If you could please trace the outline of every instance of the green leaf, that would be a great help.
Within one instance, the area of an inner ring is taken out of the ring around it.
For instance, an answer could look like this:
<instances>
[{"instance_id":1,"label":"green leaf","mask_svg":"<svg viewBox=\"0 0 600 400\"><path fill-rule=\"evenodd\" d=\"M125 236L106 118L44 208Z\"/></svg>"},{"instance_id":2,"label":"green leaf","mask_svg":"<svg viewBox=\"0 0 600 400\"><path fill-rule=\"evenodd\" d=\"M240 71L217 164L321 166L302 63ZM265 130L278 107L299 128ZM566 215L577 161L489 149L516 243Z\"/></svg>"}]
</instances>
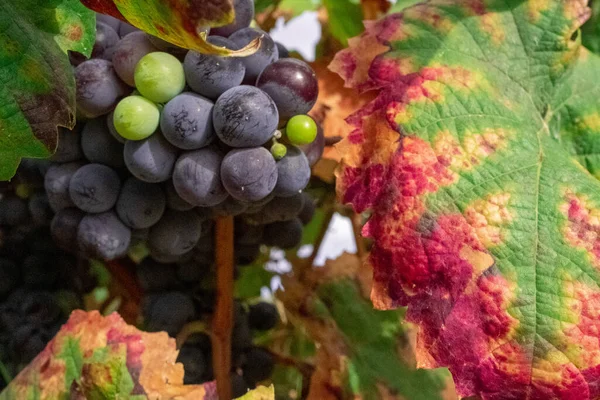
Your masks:
<instances>
[{"instance_id":1,"label":"green leaf","mask_svg":"<svg viewBox=\"0 0 600 400\"><path fill-rule=\"evenodd\" d=\"M420 2L420 0L397 0L390 8L387 14L391 14L401 12L402 10Z\"/></svg>"},{"instance_id":2,"label":"green leaf","mask_svg":"<svg viewBox=\"0 0 600 400\"><path fill-rule=\"evenodd\" d=\"M591 16L586 23L582 26L581 31L583 33L582 42L586 47L596 53L600 53L600 1L595 0L590 3L592 12Z\"/></svg>"},{"instance_id":3,"label":"green leaf","mask_svg":"<svg viewBox=\"0 0 600 400\"><path fill-rule=\"evenodd\" d=\"M304 12L309 11L314 11L318 9L321 5L323 0L282 0L279 6L279 8L287 12L292 12L294 16L300 15Z\"/></svg>"},{"instance_id":4,"label":"green leaf","mask_svg":"<svg viewBox=\"0 0 600 400\"><path fill-rule=\"evenodd\" d=\"M553 101L552 108L557 110L557 115L551 122L550 127L553 135L561 141L564 148L572 154L591 174L600 180L600 108L598 102L600 95L600 85L590 84L590 82L594 82L600 70L600 58L583 49L580 57L573 72Z\"/></svg>"},{"instance_id":5,"label":"green leaf","mask_svg":"<svg viewBox=\"0 0 600 400\"><path fill-rule=\"evenodd\" d=\"M95 39L95 16L76 0L21 0L1 2L0 7L0 158L0 180L9 180L14 174L21 157L43 158L53 153L57 144L57 126L73 127L74 123L75 99L75 87L74 76L66 52L71 49L89 56Z\"/></svg>"},{"instance_id":6,"label":"green leaf","mask_svg":"<svg viewBox=\"0 0 600 400\"><path fill-rule=\"evenodd\" d=\"M263 386L259 386L259 387L255 389L250 391L243 396L238 398L238 400L275 400L274 390L274 386L267 387Z\"/></svg>"},{"instance_id":7,"label":"green leaf","mask_svg":"<svg viewBox=\"0 0 600 400\"><path fill-rule=\"evenodd\" d=\"M369 283L369 277L361 268L361 260L355 255L346 253L337 259L328 261L324 267L306 273L305 277L289 278L282 283L286 291L278 293L288 312L301 321L317 346L316 369L311 386L311 393L344 391L343 398L359 398L370 400L391 398L417 400L442 400L448 388L449 374L445 369L430 371L415 368L413 351L408 338L408 327L402 324L403 310L392 310L384 311L374 310L370 301L364 294L364 289ZM393 393L396 397L385 397L382 393ZM315 377L319 376L318 384Z\"/></svg>"},{"instance_id":8,"label":"green leaf","mask_svg":"<svg viewBox=\"0 0 600 400\"><path fill-rule=\"evenodd\" d=\"M254 264L240 267L240 276L235 280L234 294L236 298L251 298L260 296L261 287L270 287L271 278L275 275L273 272L267 271L264 267L264 263L256 263Z\"/></svg>"},{"instance_id":9,"label":"green leaf","mask_svg":"<svg viewBox=\"0 0 600 400\"><path fill-rule=\"evenodd\" d=\"M360 3L349 0L322 0L323 4L327 11L328 15L328 27L333 37L337 39L342 45L346 46L349 38L353 37L359 34L363 31L363 17Z\"/></svg>"},{"instance_id":10,"label":"green leaf","mask_svg":"<svg viewBox=\"0 0 600 400\"><path fill-rule=\"evenodd\" d=\"M600 303L600 182L586 170L598 175L597 152L599 135L598 97L600 61L580 45L577 31L590 13L583 2L577 0L452 2L442 0L418 4L376 22L331 64L348 85L361 90L378 89L378 98L348 119L354 131L338 148L345 154L337 185L342 200L360 212L370 210L371 216L362 233L374 239L369 263L375 271L371 297L376 307L386 309L407 306L407 319L419 325L417 360L422 367L449 367L460 395L491 399L523 398L596 399L600 396L600 334L597 310Z\"/></svg>"}]
</instances>

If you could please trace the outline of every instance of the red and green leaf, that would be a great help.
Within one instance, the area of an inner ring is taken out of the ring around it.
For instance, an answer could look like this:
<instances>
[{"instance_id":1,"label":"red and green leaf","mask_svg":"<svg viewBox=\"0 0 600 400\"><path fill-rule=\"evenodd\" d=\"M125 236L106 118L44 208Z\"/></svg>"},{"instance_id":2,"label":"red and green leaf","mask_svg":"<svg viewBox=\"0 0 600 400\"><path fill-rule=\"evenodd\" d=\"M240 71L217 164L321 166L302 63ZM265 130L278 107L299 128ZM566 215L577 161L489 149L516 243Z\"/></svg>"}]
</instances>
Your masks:
<instances>
[{"instance_id":1,"label":"red and green leaf","mask_svg":"<svg viewBox=\"0 0 600 400\"><path fill-rule=\"evenodd\" d=\"M82 399L178 399L203 400L216 399L216 387L213 382L202 385L183 385L184 366L175 362L177 355L174 339L169 338L166 333L146 333L126 324L117 313L104 317L97 312L75 311L67 322L45 348L9 385L0 395L0 399L57 399L61 398Z\"/></svg>"},{"instance_id":2,"label":"red and green leaf","mask_svg":"<svg viewBox=\"0 0 600 400\"><path fill-rule=\"evenodd\" d=\"M206 27L221 26L230 23L234 20L234 12L232 0L170 0L166 1L160 0L80 0L84 5L97 12L107 14L120 19L144 31L183 48L192 49L204 53L241 56L252 54L260 45L260 40L255 40L242 49L233 51L220 47L212 45L206 41L206 34L201 30Z\"/></svg>"},{"instance_id":3,"label":"red and green leaf","mask_svg":"<svg viewBox=\"0 0 600 400\"><path fill-rule=\"evenodd\" d=\"M57 144L57 126L73 127L74 123L75 105L75 81L66 52L72 50L89 55L93 46L95 33L94 15L76 0L20 0L0 3L0 161L0 180L9 180L14 174L21 157L46 157L54 152Z\"/></svg>"},{"instance_id":4,"label":"red and green leaf","mask_svg":"<svg viewBox=\"0 0 600 400\"><path fill-rule=\"evenodd\" d=\"M283 282L286 291L278 292L291 318L303 326L317 345L316 370L311 379L309 399L327 400L341 398L358 398L368 400L386 399L391 400L439 400L457 398L447 370L428 371L415 368L414 350L409 327L402 323L403 310L375 311L367 297L371 283L370 271L362 268L360 259L355 255L345 253L337 259L328 261L323 268L308 271L300 276L286 277Z\"/></svg>"},{"instance_id":5,"label":"red and green leaf","mask_svg":"<svg viewBox=\"0 0 600 400\"><path fill-rule=\"evenodd\" d=\"M378 91L377 98L347 119L354 131L338 146L344 155L338 178L338 196L360 212L371 209L371 217L362 232L375 240L369 262L374 269L373 304L382 310L407 305L407 319L420 325L417 355L420 367L449 367L461 395L491 399L596 399L600 397L600 244L600 167L597 156L600 121L598 104L600 59L579 45L578 29L590 13L583 0L554 1L439 0L421 3L368 25L365 33L350 41L350 48L339 53L331 66L353 88Z\"/></svg>"}]
</instances>

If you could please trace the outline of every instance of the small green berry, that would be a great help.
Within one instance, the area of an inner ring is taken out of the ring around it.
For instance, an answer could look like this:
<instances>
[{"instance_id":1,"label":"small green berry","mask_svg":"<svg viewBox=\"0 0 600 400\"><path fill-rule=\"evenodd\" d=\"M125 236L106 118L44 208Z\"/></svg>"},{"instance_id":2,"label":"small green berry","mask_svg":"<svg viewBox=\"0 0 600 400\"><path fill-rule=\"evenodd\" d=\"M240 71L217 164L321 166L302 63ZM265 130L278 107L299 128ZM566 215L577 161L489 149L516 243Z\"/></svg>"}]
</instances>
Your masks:
<instances>
[{"instance_id":1,"label":"small green berry","mask_svg":"<svg viewBox=\"0 0 600 400\"><path fill-rule=\"evenodd\" d=\"M142 57L136 66L134 74L135 85L138 91L146 98L157 103L166 103L177 95L182 92L185 86L185 76L183 67L180 61L172 55L164 52L153 52Z\"/></svg>"},{"instance_id":2,"label":"small green berry","mask_svg":"<svg viewBox=\"0 0 600 400\"><path fill-rule=\"evenodd\" d=\"M274 143L271 147L270 151L273 156L275 160L279 160L286 156L287 150L286 146L280 143Z\"/></svg>"},{"instance_id":3,"label":"small green berry","mask_svg":"<svg viewBox=\"0 0 600 400\"><path fill-rule=\"evenodd\" d=\"M314 120L309 115L296 115L289 120L286 126L286 134L289 141L296 145L301 145L308 144L314 141L317 135L317 126Z\"/></svg>"},{"instance_id":4,"label":"small green berry","mask_svg":"<svg viewBox=\"0 0 600 400\"><path fill-rule=\"evenodd\" d=\"M120 101L116 107L114 112L113 119L114 126L119 135L129 140L141 140L146 138L153 134L158 127L160 118L160 111L156 104L149 100L141 96L128 96Z\"/></svg>"}]
</instances>

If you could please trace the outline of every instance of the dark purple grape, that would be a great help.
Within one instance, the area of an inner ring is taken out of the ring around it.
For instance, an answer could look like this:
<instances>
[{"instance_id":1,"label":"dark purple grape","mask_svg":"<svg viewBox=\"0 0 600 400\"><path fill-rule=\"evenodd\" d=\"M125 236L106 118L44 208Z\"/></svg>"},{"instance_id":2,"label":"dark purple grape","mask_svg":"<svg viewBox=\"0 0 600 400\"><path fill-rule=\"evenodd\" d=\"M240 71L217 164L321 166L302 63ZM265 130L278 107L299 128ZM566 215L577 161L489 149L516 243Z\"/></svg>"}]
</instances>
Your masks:
<instances>
[{"instance_id":1,"label":"dark purple grape","mask_svg":"<svg viewBox=\"0 0 600 400\"><path fill-rule=\"evenodd\" d=\"M198 384L202 383L202 379L207 369L207 366L203 351L198 347L186 344L181 347L177 360L177 361L183 364L185 373L184 376L184 384L188 385L191 384Z\"/></svg>"},{"instance_id":2,"label":"dark purple grape","mask_svg":"<svg viewBox=\"0 0 600 400\"><path fill-rule=\"evenodd\" d=\"M166 198L164 193L159 185L141 181L133 177L126 180L121 189L115 209L121 221L131 228L136 229L144 229L150 227L159 221L165 210L166 204Z\"/></svg>"},{"instance_id":3,"label":"dark purple grape","mask_svg":"<svg viewBox=\"0 0 600 400\"><path fill-rule=\"evenodd\" d=\"M49 168L45 176L44 186L51 208L56 212L62 209L75 206L70 197L69 190L69 186L71 178L78 169L85 164L78 162L73 162L71 163L55 165Z\"/></svg>"},{"instance_id":4,"label":"dark purple grape","mask_svg":"<svg viewBox=\"0 0 600 400\"><path fill-rule=\"evenodd\" d=\"M226 37L239 30L248 27L254 18L254 0L234 0L233 5L235 13L235 18L233 22L224 26L212 28L210 32L213 35L223 36Z\"/></svg>"},{"instance_id":5,"label":"dark purple grape","mask_svg":"<svg viewBox=\"0 0 600 400\"><path fill-rule=\"evenodd\" d=\"M279 313L275 305L271 303L264 302L260 302L251 306L249 312L249 319L250 327L253 329L264 331L272 329L276 326L279 321Z\"/></svg>"},{"instance_id":6,"label":"dark purple grape","mask_svg":"<svg viewBox=\"0 0 600 400\"><path fill-rule=\"evenodd\" d=\"M279 42L275 42L276 45L278 49L278 53L279 59L289 58L289 51L283 44Z\"/></svg>"},{"instance_id":7,"label":"dark purple grape","mask_svg":"<svg viewBox=\"0 0 600 400\"><path fill-rule=\"evenodd\" d=\"M316 208L315 201L308 193L304 192L302 194L304 200L302 209L298 215L298 217L301 221L303 225L307 225L312 219L315 213Z\"/></svg>"},{"instance_id":8,"label":"dark purple grape","mask_svg":"<svg viewBox=\"0 0 600 400\"><path fill-rule=\"evenodd\" d=\"M106 117L100 117L89 121L85 125L81 133L81 147L85 156L89 162L103 164L113 168L120 168L124 166L123 154L124 146L111 135L107 125Z\"/></svg>"},{"instance_id":9,"label":"dark purple grape","mask_svg":"<svg viewBox=\"0 0 600 400\"><path fill-rule=\"evenodd\" d=\"M120 80L115 71L111 62L103 59L91 59L80 64L75 70L75 76L77 89L76 94L77 108L86 118L94 118L106 114L111 111L122 97L129 93L130 90L124 82Z\"/></svg>"},{"instance_id":10,"label":"dark purple grape","mask_svg":"<svg viewBox=\"0 0 600 400\"><path fill-rule=\"evenodd\" d=\"M192 259L194 255L192 251L187 252L182 254L178 254L162 253L155 248L149 248L149 255L153 260L162 264L170 264L175 263L186 262Z\"/></svg>"},{"instance_id":11,"label":"dark purple grape","mask_svg":"<svg viewBox=\"0 0 600 400\"><path fill-rule=\"evenodd\" d=\"M231 57L223 57L212 55L206 55L193 51L189 51L185 57L184 64L184 68L187 84L196 92L211 99L215 100L224 92L233 87L240 85L245 75L245 68L242 62L239 58ZM229 49L236 50L237 46L231 41L223 37L217 36L210 36L208 39L209 43Z\"/></svg>"},{"instance_id":12,"label":"dark purple grape","mask_svg":"<svg viewBox=\"0 0 600 400\"><path fill-rule=\"evenodd\" d=\"M190 210L195 207L183 199L179 195L174 187L172 179L171 179L166 182L164 187L166 195L167 207L174 210L181 211L185 211Z\"/></svg>"},{"instance_id":13,"label":"dark purple grape","mask_svg":"<svg viewBox=\"0 0 600 400\"><path fill-rule=\"evenodd\" d=\"M232 88L221 95L216 102L213 111L213 122L216 133L220 140L231 147L248 147L261 146L270 139L277 128L279 118L277 109L272 99L263 91L255 87L243 85Z\"/></svg>"},{"instance_id":14,"label":"dark purple grape","mask_svg":"<svg viewBox=\"0 0 600 400\"><path fill-rule=\"evenodd\" d=\"M159 263L147 256L142 262L137 265L136 270L136 274L141 287L146 293L157 292L163 292L169 290L173 290L178 288L179 284L177 279L175 266L172 264Z\"/></svg>"},{"instance_id":15,"label":"dark purple grape","mask_svg":"<svg viewBox=\"0 0 600 400\"><path fill-rule=\"evenodd\" d=\"M245 76L243 82L245 84L255 84L258 77L267 66L278 59L278 50L276 44L267 33L261 30L252 28L244 28L233 33L229 38L240 48L242 48L249 44L253 39L261 38L261 44L259 49L252 55L241 58L246 70Z\"/></svg>"},{"instance_id":16,"label":"dark purple grape","mask_svg":"<svg viewBox=\"0 0 600 400\"><path fill-rule=\"evenodd\" d=\"M253 263L257 260L261 253L259 244L251 244L247 245L237 244L235 247L235 259L237 265L248 265Z\"/></svg>"},{"instance_id":17,"label":"dark purple grape","mask_svg":"<svg viewBox=\"0 0 600 400\"><path fill-rule=\"evenodd\" d=\"M270 378L274 369L274 358L269 352L264 349L256 347L252 347L245 353L246 362L246 366L244 369L244 379L254 387L259 382Z\"/></svg>"},{"instance_id":18,"label":"dark purple grape","mask_svg":"<svg viewBox=\"0 0 600 400\"><path fill-rule=\"evenodd\" d=\"M248 206L247 204L233 198L229 196L224 201L213 207L213 210L216 215L229 216L236 216L242 214L247 210Z\"/></svg>"},{"instance_id":19,"label":"dark purple grape","mask_svg":"<svg viewBox=\"0 0 600 400\"><path fill-rule=\"evenodd\" d=\"M276 61L265 68L260 75L257 81L256 86L266 92L273 100L277 107L281 121L286 121L295 115L308 113L316 102L318 94L318 82L315 73L309 65L301 60L291 58L287 58Z\"/></svg>"},{"instance_id":20,"label":"dark purple grape","mask_svg":"<svg viewBox=\"0 0 600 400\"><path fill-rule=\"evenodd\" d=\"M173 184L179 196L189 203L198 206L207 207L217 205L226 199L227 193L221 182L221 166L223 158L221 154L211 147L183 153L179 158L175 166L173 173Z\"/></svg>"},{"instance_id":21,"label":"dark purple grape","mask_svg":"<svg viewBox=\"0 0 600 400\"><path fill-rule=\"evenodd\" d=\"M83 158L83 154L80 145L80 133L75 130L69 130L65 128L59 128L58 133L58 144L55 153L51 156L50 160L61 163L76 161Z\"/></svg>"},{"instance_id":22,"label":"dark purple grape","mask_svg":"<svg viewBox=\"0 0 600 400\"><path fill-rule=\"evenodd\" d=\"M97 22L101 22L107 24L117 32L118 32L121 24L120 20L114 17L108 15L97 13L96 16L96 20Z\"/></svg>"},{"instance_id":23,"label":"dark purple grape","mask_svg":"<svg viewBox=\"0 0 600 400\"><path fill-rule=\"evenodd\" d=\"M47 195L43 192L34 193L29 199L28 204L29 216L30 214L32 222L36 225L47 225L50 221L52 217L53 212L49 204Z\"/></svg>"},{"instance_id":24,"label":"dark purple grape","mask_svg":"<svg viewBox=\"0 0 600 400\"><path fill-rule=\"evenodd\" d=\"M99 214L89 214L83 217L78 228L77 238L80 250L89 256L103 260L111 260L125 255L129 247L131 235L131 231L122 223L114 212L106 212Z\"/></svg>"},{"instance_id":25,"label":"dark purple grape","mask_svg":"<svg viewBox=\"0 0 600 400\"><path fill-rule=\"evenodd\" d=\"M19 280L19 267L11 260L3 258L0 258L0 297L4 297L9 294L12 290L16 288Z\"/></svg>"},{"instance_id":26,"label":"dark purple grape","mask_svg":"<svg viewBox=\"0 0 600 400\"><path fill-rule=\"evenodd\" d=\"M166 331L169 335L174 336L180 331L184 324L190 321L194 318L195 314L194 304L190 296L180 292L167 292L148 296L144 301L144 313L146 322L147 330L152 332L161 331Z\"/></svg>"},{"instance_id":27,"label":"dark purple grape","mask_svg":"<svg viewBox=\"0 0 600 400\"><path fill-rule=\"evenodd\" d=\"M297 218L288 221L276 222L266 225L264 232L264 243L269 246L273 246L285 249L290 249L299 245L302 239L302 232L303 230L301 221Z\"/></svg>"},{"instance_id":28,"label":"dark purple grape","mask_svg":"<svg viewBox=\"0 0 600 400\"><path fill-rule=\"evenodd\" d=\"M186 92L178 95L167 103L161 113L160 124L161 130L164 136L170 143L179 148L185 150L191 150L198 149L205 146L211 142L214 136L212 118L213 102L197 94L190 92Z\"/></svg>"},{"instance_id":29,"label":"dark purple grape","mask_svg":"<svg viewBox=\"0 0 600 400\"><path fill-rule=\"evenodd\" d=\"M297 194L306 187L310 179L311 171L308 160L303 152L298 147L291 145L287 145L287 153L285 157L277 162L278 180L273 192L278 196L287 197Z\"/></svg>"},{"instance_id":30,"label":"dark purple grape","mask_svg":"<svg viewBox=\"0 0 600 400\"><path fill-rule=\"evenodd\" d=\"M121 22L119 29L119 35L123 38L127 36L132 33L134 33L140 31L140 29L130 24L123 22Z\"/></svg>"},{"instance_id":31,"label":"dark purple grape","mask_svg":"<svg viewBox=\"0 0 600 400\"><path fill-rule=\"evenodd\" d=\"M19 360L22 364L27 364L37 356L45 347L47 343L52 337L45 329L38 324L34 323L29 323L20 326L15 330L11 336L9 347L15 359Z\"/></svg>"},{"instance_id":32,"label":"dark purple grape","mask_svg":"<svg viewBox=\"0 0 600 400\"><path fill-rule=\"evenodd\" d=\"M232 394L233 398L243 397L250 389L250 387L243 377L235 372L231 372L231 380Z\"/></svg>"},{"instance_id":33,"label":"dark purple grape","mask_svg":"<svg viewBox=\"0 0 600 400\"><path fill-rule=\"evenodd\" d=\"M97 21L96 24L96 37L94 46L92 51L91 58L99 58L104 59L110 61L112 60L112 53L111 49L118 43L120 39L118 33L109 25L103 22Z\"/></svg>"},{"instance_id":34,"label":"dark purple grape","mask_svg":"<svg viewBox=\"0 0 600 400\"><path fill-rule=\"evenodd\" d=\"M252 335L249 327L248 316L247 312L240 303L236 301L234 304L233 321L233 327L231 340L232 348L235 349L244 349L249 348L252 344Z\"/></svg>"},{"instance_id":35,"label":"dark purple grape","mask_svg":"<svg viewBox=\"0 0 600 400\"><path fill-rule=\"evenodd\" d=\"M51 235L58 247L66 251L72 251L76 250L77 234L79 224L84 217L85 213L77 208L66 208L57 212L53 218L51 224Z\"/></svg>"},{"instance_id":36,"label":"dark purple grape","mask_svg":"<svg viewBox=\"0 0 600 400\"><path fill-rule=\"evenodd\" d=\"M41 253L28 255L23 261L21 267L21 271L24 285L27 287L37 289L51 289L56 281L58 276L58 272L54 265L55 261L49 254Z\"/></svg>"},{"instance_id":37,"label":"dark purple grape","mask_svg":"<svg viewBox=\"0 0 600 400\"><path fill-rule=\"evenodd\" d=\"M123 81L130 86L135 87L134 76L135 68L140 59L148 53L159 51L151 42L148 35L144 32L140 31L136 31L122 38L115 48L112 61L116 72Z\"/></svg>"},{"instance_id":38,"label":"dark purple grape","mask_svg":"<svg viewBox=\"0 0 600 400\"><path fill-rule=\"evenodd\" d=\"M302 210L304 203L304 199L300 192L298 194L288 197L275 197L258 212L256 213L246 215L246 220L254 224L266 224L278 221L286 221L296 218Z\"/></svg>"},{"instance_id":39,"label":"dark purple grape","mask_svg":"<svg viewBox=\"0 0 600 400\"><path fill-rule=\"evenodd\" d=\"M242 219L235 219L235 241L236 245L252 245L261 243L264 229L264 225L256 225L247 223Z\"/></svg>"},{"instance_id":40,"label":"dark purple grape","mask_svg":"<svg viewBox=\"0 0 600 400\"><path fill-rule=\"evenodd\" d=\"M149 248L159 254L170 255L182 255L194 248L201 235L201 220L194 211L181 211L167 210L164 214L160 221L151 228L148 242Z\"/></svg>"},{"instance_id":41,"label":"dark purple grape","mask_svg":"<svg viewBox=\"0 0 600 400\"><path fill-rule=\"evenodd\" d=\"M0 199L0 225L17 226L25 223L29 217L28 205L26 201L14 195L8 195Z\"/></svg>"},{"instance_id":42,"label":"dark purple grape","mask_svg":"<svg viewBox=\"0 0 600 400\"><path fill-rule=\"evenodd\" d=\"M230 151L225 157L221 165L221 179L225 188L233 198L243 201L256 201L266 198L273 190L277 181L277 166L275 161L269 151L262 147L257 148L239 149Z\"/></svg>"},{"instance_id":43,"label":"dark purple grape","mask_svg":"<svg viewBox=\"0 0 600 400\"><path fill-rule=\"evenodd\" d=\"M113 207L116 203L121 185L120 179L117 173L109 167L101 164L88 164L78 169L71 179L69 186L69 192L71 199L76 206L83 211L90 213L99 213L107 211Z\"/></svg>"},{"instance_id":44,"label":"dark purple grape","mask_svg":"<svg viewBox=\"0 0 600 400\"><path fill-rule=\"evenodd\" d=\"M153 183L163 182L170 178L177 158L177 149L173 146L158 132L146 139L138 141L127 141L124 148L124 161L129 171L137 178L143 181Z\"/></svg>"}]
</instances>

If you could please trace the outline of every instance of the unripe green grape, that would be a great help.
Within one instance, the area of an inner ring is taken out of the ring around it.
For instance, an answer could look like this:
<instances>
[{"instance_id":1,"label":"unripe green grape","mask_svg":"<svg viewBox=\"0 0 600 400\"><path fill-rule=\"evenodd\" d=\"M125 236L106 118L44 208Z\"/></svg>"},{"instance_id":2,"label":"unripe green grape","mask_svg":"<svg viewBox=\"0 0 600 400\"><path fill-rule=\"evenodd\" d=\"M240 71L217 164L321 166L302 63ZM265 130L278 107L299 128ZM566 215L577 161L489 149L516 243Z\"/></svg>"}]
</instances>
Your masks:
<instances>
[{"instance_id":1,"label":"unripe green grape","mask_svg":"<svg viewBox=\"0 0 600 400\"><path fill-rule=\"evenodd\" d=\"M286 156L287 150L286 146L280 143L274 143L271 147L270 151L273 156L275 160L279 160Z\"/></svg>"},{"instance_id":2,"label":"unripe green grape","mask_svg":"<svg viewBox=\"0 0 600 400\"><path fill-rule=\"evenodd\" d=\"M141 96L128 96L119 102L114 111L113 123L116 130L123 138L130 140L141 140L146 138L153 134L158 127L160 119L160 112L158 106L151 101Z\"/></svg>"},{"instance_id":3,"label":"unripe green grape","mask_svg":"<svg viewBox=\"0 0 600 400\"><path fill-rule=\"evenodd\" d=\"M317 126L314 120L309 115L296 115L289 120L286 126L286 136L290 142L296 145L301 145L308 144L314 141L317 135Z\"/></svg>"},{"instance_id":4,"label":"unripe green grape","mask_svg":"<svg viewBox=\"0 0 600 400\"><path fill-rule=\"evenodd\" d=\"M140 59L135 69L134 77L136 88L144 97L157 103L166 103L184 90L185 82L185 78L183 66L177 58L167 53L161 52L154 52L146 55Z\"/></svg>"}]
</instances>

